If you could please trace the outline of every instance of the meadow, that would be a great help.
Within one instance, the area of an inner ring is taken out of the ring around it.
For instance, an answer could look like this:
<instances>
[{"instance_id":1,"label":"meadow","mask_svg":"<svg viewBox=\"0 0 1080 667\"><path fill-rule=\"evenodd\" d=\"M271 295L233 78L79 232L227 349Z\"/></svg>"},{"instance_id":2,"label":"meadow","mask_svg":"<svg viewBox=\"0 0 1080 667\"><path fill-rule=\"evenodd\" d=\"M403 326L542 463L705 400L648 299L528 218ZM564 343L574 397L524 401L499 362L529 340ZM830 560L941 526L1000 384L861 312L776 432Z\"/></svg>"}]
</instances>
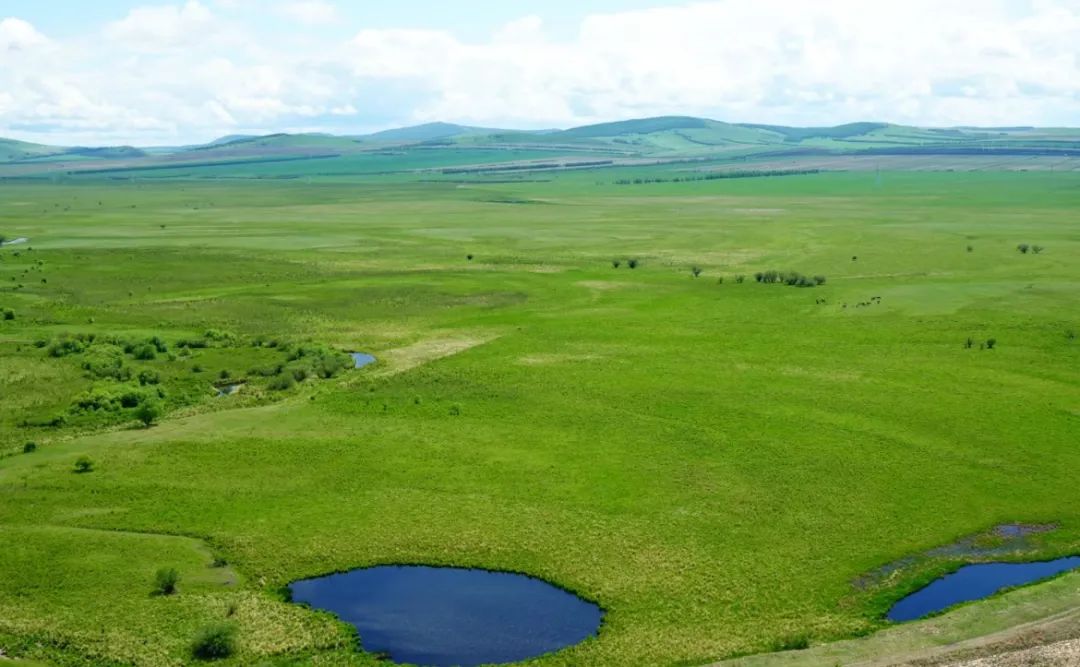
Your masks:
<instances>
[{"instance_id":1,"label":"meadow","mask_svg":"<svg viewBox=\"0 0 1080 667\"><path fill-rule=\"evenodd\" d=\"M615 180L669 173L656 167L557 173L508 183L396 176L267 180L160 177L0 181L0 235L29 240L0 250L0 370L0 648L9 655L60 665L183 665L201 628L222 620L237 627L236 664L379 664L355 648L356 634L330 616L287 603L283 587L297 579L379 563L451 564L522 572L543 577L602 605L607 614L598 638L535 661L537 665L688 665L863 636L882 629L889 604L959 561L928 558L866 585L863 576L887 564L1010 521L1057 526L1032 538L1027 557L1080 553L1080 261L1080 174L1075 172L829 173L619 186ZM814 288L759 282L754 275L772 270L824 277ZM334 360L349 350L371 352L379 362L363 370L340 368ZM180 573L176 595L153 595L155 572L164 567ZM1061 601L1080 597L1069 575L1049 585ZM225 381L246 383L235 396L216 397L213 386ZM159 411L146 428L137 412L147 402ZM982 604L1009 614L1008 596Z\"/></svg>"}]
</instances>

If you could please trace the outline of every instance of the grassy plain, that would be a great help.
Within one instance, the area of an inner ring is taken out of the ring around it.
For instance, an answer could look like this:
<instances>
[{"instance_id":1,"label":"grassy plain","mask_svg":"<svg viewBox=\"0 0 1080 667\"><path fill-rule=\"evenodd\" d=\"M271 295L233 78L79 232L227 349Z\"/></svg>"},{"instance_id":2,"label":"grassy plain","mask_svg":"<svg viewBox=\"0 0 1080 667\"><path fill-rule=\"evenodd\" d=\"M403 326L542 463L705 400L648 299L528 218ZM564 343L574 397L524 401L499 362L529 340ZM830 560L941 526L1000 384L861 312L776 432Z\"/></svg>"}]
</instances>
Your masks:
<instances>
[{"instance_id":1,"label":"grassy plain","mask_svg":"<svg viewBox=\"0 0 1080 667\"><path fill-rule=\"evenodd\" d=\"M423 183L404 177L352 182L143 181L0 182L0 233L30 242L0 249L0 305L16 314L0 326L0 603L0 647L10 654L68 664L178 664L200 626L229 617L239 626L240 663L370 664L375 658L351 651L352 635L331 617L288 605L279 591L293 579L378 563L454 564L521 571L547 578L601 603L608 612L600 637L536 662L540 664L690 664L873 632L890 602L953 563L935 561L864 590L852 582L876 567L1007 521L1059 524L1031 547L1042 557L1080 552L1080 345L1079 174L1072 173L855 173L622 186L609 184L638 170L553 174L546 183ZM76 355L55 358L34 344L76 334L164 339L173 355L122 363L159 374L167 412L158 426L140 429L129 412L72 417L71 400L96 386ZM249 344L257 337L373 352L379 364L275 392L256 379L236 397L213 398L212 380L276 362L278 349ZM810 289L754 283L753 273L771 269L826 275L826 284ZM232 334L237 343L178 352L178 343L211 329ZM151 596L153 573L168 565L182 573L178 596ZM95 470L76 475L72 464L85 454ZM1046 247L1040 254L1017 252L1019 242ZM59 427L41 417L69 415Z\"/></svg>"}]
</instances>

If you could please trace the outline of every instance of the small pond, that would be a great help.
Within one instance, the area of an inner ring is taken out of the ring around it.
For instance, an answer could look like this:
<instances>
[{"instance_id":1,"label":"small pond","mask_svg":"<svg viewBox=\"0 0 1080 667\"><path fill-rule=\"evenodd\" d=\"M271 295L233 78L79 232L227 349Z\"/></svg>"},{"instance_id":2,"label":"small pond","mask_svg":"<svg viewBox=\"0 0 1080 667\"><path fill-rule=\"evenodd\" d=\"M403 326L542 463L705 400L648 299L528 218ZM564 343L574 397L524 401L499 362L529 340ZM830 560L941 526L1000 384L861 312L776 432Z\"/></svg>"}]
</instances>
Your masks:
<instances>
[{"instance_id":1,"label":"small pond","mask_svg":"<svg viewBox=\"0 0 1080 667\"><path fill-rule=\"evenodd\" d=\"M960 603L986 598L1004 589L1033 583L1080 567L1080 557L1070 557L1044 562L1018 563L989 563L964 566L957 571L939 579L899 601L888 612L887 619L898 622L914 620L949 608Z\"/></svg>"},{"instance_id":2,"label":"small pond","mask_svg":"<svg viewBox=\"0 0 1080 667\"><path fill-rule=\"evenodd\" d=\"M467 666L519 661L574 645L597 633L604 613L598 606L541 580L518 574L471 569L412 566L380 566L291 583L292 599L335 614L358 629L364 651L386 654L394 661L433 667Z\"/></svg>"},{"instance_id":3,"label":"small pond","mask_svg":"<svg viewBox=\"0 0 1080 667\"><path fill-rule=\"evenodd\" d=\"M350 355L354 362L355 368L362 368L375 362L376 358L370 354L359 352L351 352Z\"/></svg>"}]
</instances>

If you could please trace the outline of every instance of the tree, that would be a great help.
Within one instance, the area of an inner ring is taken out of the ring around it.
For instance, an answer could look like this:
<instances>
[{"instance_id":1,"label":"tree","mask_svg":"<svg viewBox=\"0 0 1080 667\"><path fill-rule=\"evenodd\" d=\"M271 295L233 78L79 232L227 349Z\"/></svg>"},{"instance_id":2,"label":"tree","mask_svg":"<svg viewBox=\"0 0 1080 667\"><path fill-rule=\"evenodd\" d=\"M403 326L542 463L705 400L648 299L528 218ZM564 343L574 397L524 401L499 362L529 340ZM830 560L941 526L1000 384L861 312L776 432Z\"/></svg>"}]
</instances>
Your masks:
<instances>
[{"instance_id":1,"label":"tree","mask_svg":"<svg viewBox=\"0 0 1080 667\"><path fill-rule=\"evenodd\" d=\"M1018 244L1017 248L1022 254L1026 254L1028 253L1030 248L1029 244L1025 243L1020 243L1022 244Z\"/></svg>"},{"instance_id":2,"label":"tree","mask_svg":"<svg viewBox=\"0 0 1080 667\"><path fill-rule=\"evenodd\" d=\"M698 278L701 274L702 270L699 266L695 266L691 268L691 272L694 278Z\"/></svg>"},{"instance_id":3,"label":"tree","mask_svg":"<svg viewBox=\"0 0 1080 667\"><path fill-rule=\"evenodd\" d=\"M993 338L991 338L987 340L985 344L987 349L992 350L995 348L997 340Z\"/></svg>"},{"instance_id":4,"label":"tree","mask_svg":"<svg viewBox=\"0 0 1080 667\"><path fill-rule=\"evenodd\" d=\"M639 260L635 259L632 259L628 260L628 267L631 269L635 269L637 268L639 264Z\"/></svg>"},{"instance_id":5,"label":"tree","mask_svg":"<svg viewBox=\"0 0 1080 667\"><path fill-rule=\"evenodd\" d=\"M615 270L616 269L620 268L621 264L621 261L616 259L612 261L612 266Z\"/></svg>"},{"instance_id":6,"label":"tree","mask_svg":"<svg viewBox=\"0 0 1080 667\"><path fill-rule=\"evenodd\" d=\"M156 421L160 418L163 412L162 408L159 402L151 400L147 400L142 402L137 408L135 412L136 418L143 423L144 427L148 428Z\"/></svg>"},{"instance_id":7,"label":"tree","mask_svg":"<svg viewBox=\"0 0 1080 667\"><path fill-rule=\"evenodd\" d=\"M1031 249L1034 254L1041 254L1041 252L1045 249L1041 246L1037 245L1032 245Z\"/></svg>"},{"instance_id":8,"label":"tree","mask_svg":"<svg viewBox=\"0 0 1080 667\"><path fill-rule=\"evenodd\" d=\"M155 575L155 583L154 590L155 594L167 596L175 593L177 589L177 585L180 577L178 571L174 568L160 568Z\"/></svg>"},{"instance_id":9,"label":"tree","mask_svg":"<svg viewBox=\"0 0 1080 667\"><path fill-rule=\"evenodd\" d=\"M93 469L93 462L88 456L82 455L75 461L74 468L75 472L79 474L90 473Z\"/></svg>"}]
</instances>

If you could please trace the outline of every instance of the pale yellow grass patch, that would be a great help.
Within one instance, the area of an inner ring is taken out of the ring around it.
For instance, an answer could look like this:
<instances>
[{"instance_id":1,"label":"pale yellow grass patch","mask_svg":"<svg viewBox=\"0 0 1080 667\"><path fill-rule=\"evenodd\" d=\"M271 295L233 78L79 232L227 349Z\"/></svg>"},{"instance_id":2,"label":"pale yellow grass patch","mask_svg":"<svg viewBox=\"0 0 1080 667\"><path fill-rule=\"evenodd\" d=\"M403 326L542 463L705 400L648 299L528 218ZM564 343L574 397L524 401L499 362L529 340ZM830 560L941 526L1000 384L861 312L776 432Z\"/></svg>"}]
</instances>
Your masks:
<instances>
[{"instance_id":1,"label":"pale yellow grass patch","mask_svg":"<svg viewBox=\"0 0 1080 667\"><path fill-rule=\"evenodd\" d=\"M484 334L430 339L420 341L404 347L390 349L376 354L378 364L375 371L377 375L390 375L397 374L439 359L448 357L489 342L499 337L497 333Z\"/></svg>"},{"instance_id":2,"label":"pale yellow grass patch","mask_svg":"<svg viewBox=\"0 0 1080 667\"><path fill-rule=\"evenodd\" d=\"M600 359L600 355L590 354L582 354L553 353L549 354L536 354L523 356L518 359L517 363L530 366L580 362L585 361Z\"/></svg>"},{"instance_id":3,"label":"pale yellow grass patch","mask_svg":"<svg viewBox=\"0 0 1080 667\"><path fill-rule=\"evenodd\" d=\"M605 291L626 288L632 285L629 283L614 281L589 280L587 281L580 281L576 283L579 286L598 291Z\"/></svg>"}]
</instances>

